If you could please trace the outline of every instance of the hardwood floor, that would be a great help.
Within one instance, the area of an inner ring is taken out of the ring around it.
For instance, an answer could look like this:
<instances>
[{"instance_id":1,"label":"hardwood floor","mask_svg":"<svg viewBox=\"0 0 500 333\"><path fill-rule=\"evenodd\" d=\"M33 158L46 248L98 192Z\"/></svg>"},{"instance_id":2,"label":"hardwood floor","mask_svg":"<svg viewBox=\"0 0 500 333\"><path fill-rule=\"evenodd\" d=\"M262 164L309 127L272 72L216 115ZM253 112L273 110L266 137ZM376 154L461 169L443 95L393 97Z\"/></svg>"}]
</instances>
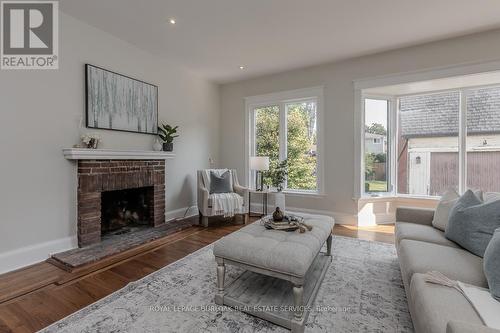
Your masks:
<instances>
[{"instance_id":1,"label":"hardwood floor","mask_svg":"<svg viewBox=\"0 0 500 333\"><path fill-rule=\"evenodd\" d=\"M165 237L165 241L154 248L147 248L142 252L116 262L109 261L108 266L98 265L73 273L66 272L47 262L40 263L11 273L0 275L0 332L34 332L106 296L123 287L130 282L135 281L197 250L242 227L241 224L229 223L222 221L215 221L207 228L196 226L180 231L172 235ZM390 243L394 243L394 226L363 227L335 226L334 234L345 236ZM193 218L193 223L197 223L197 218Z\"/></svg>"}]
</instances>

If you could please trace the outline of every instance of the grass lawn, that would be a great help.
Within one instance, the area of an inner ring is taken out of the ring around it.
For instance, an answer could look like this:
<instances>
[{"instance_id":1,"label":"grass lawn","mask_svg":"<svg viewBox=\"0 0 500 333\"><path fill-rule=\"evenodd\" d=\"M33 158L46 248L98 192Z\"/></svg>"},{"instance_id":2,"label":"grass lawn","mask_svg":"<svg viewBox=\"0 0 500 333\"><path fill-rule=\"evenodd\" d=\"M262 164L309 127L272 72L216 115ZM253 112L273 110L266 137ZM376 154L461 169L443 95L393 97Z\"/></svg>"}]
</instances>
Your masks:
<instances>
[{"instance_id":1,"label":"grass lawn","mask_svg":"<svg viewBox=\"0 0 500 333\"><path fill-rule=\"evenodd\" d=\"M384 181L366 181L365 183L369 185L369 189L367 189L367 192L387 192L387 183Z\"/></svg>"}]
</instances>

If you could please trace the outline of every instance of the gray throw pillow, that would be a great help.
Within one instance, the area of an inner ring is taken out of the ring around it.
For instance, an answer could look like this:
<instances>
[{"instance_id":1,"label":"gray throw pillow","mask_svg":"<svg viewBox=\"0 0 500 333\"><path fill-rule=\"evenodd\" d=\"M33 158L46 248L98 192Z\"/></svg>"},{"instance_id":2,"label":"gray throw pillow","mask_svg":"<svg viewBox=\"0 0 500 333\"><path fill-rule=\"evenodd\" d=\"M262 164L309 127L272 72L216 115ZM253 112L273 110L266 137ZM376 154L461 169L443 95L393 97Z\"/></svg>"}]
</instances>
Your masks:
<instances>
[{"instance_id":1,"label":"gray throw pillow","mask_svg":"<svg viewBox=\"0 0 500 333\"><path fill-rule=\"evenodd\" d=\"M486 249L484 256L483 267L484 265L484 272L488 282L490 292L494 298L500 301L500 228L495 231L495 232Z\"/></svg>"},{"instance_id":2,"label":"gray throw pillow","mask_svg":"<svg viewBox=\"0 0 500 333\"><path fill-rule=\"evenodd\" d=\"M220 175L220 176L211 170L210 175L210 193L226 193L233 192L233 190L231 184L231 173L229 170Z\"/></svg>"},{"instance_id":3,"label":"gray throw pillow","mask_svg":"<svg viewBox=\"0 0 500 333\"><path fill-rule=\"evenodd\" d=\"M454 189L450 189L444 193L439 202L435 210L434 216L433 218L432 225L436 228L442 231L445 231L449 220L449 215L451 210L454 206L460 197L460 196ZM476 190L472 192L479 198L483 201L483 192L480 190Z\"/></svg>"},{"instance_id":4,"label":"gray throw pillow","mask_svg":"<svg viewBox=\"0 0 500 333\"><path fill-rule=\"evenodd\" d=\"M445 234L446 238L450 239L472 253L481 257L483 256L487 246L490 241L495 230L500 227L500 201L494 201L484 202L479 198L469 189L457 202L450 212L448 225L446 227Z\"/></svg>"}]
</instances>

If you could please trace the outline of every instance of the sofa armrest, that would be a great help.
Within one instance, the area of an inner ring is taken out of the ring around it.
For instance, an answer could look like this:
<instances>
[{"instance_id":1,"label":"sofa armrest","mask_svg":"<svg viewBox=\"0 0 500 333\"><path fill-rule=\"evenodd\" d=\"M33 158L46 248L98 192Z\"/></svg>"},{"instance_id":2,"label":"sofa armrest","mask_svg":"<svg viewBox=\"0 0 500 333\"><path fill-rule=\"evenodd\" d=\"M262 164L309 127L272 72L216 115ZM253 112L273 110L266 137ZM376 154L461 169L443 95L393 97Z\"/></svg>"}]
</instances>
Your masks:
<instances>
[{"instance_id":1,"label":"sofa armrest","mask_svg":"<svg viewBox=\"0 0 500 333\"><path fill-rule=\"evenodd\" d=\"M474 324L458 321L451 321L447 323L446 333L500 333L500 330L499 330L482 325L478 324Z\"/></svg>"},{"instance_id":2,"label":"sofa armrest","mask_svg":"<svg viewBox=\"0 0 500 333\"><path fill-rule=\"evenodd\" d=\"M245 207L245 212L248 212L248 207L249 193L249 189L245 187L235 184L233 186L234 192L238 194L243 197L243 207Z\"/></svg>"},{"instance_id":3,"label":"sofa armrest","mask_svg":"<svg viewBox=\"0 0 500 333\"><path fill-rule=\"evenodd\" d=\"M432 209L415 208L403 207L398 207L396 211L396 222L408 222L417 224L428 225L432 225L434 214L434 210Z\"/></svg>"}]
</instances>

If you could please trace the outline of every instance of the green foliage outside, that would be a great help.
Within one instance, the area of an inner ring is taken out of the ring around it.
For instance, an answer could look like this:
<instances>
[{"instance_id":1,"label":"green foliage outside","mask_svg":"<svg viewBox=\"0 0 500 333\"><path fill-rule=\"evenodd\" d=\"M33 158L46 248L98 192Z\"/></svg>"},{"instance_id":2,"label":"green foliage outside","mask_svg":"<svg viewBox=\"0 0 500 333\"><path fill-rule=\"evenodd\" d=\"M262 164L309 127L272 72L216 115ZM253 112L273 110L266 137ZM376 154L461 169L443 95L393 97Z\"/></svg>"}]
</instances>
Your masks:
<instances>
[{"instance_id":1,"label":"green foliage outside","mask_svg":"<svg viewBox=\"0 0 500 333\"><path fill-rule=\"evenodd\" d=\"M365 179L372 179L370 178L374 176L374 163L385 163L386 161L386 154L384 153L375 154L373 153L365 153Z\"/></svg>"},{"instance_id":2,"label":"green foliage outside","mask_svg":"<svg viewBox=\"0 0 500 333\"><path fill-rule=\"evenodd\" d=\"M378 179L374 179L376 178L375 171L375 163L386 163L386 154L384 153L377 154L371 153L365 153L365 192L387 192L387 184L386 180Z\"/></svg>"},{"instance_id":3,"label":"green foliage outside","mask_svg":"<svg viewBox=\"0 0 500 333\"><path fill-rule=\"evenodd\" d=\"M375 179L375 163L386 163L387 157L387 153L381 153L377 154L365 152L365 192L387 192L387 181L379 179ZM365 125L365 132L367 133L376 134L380 135L387 136L387 132L386 128L382 125L378 123L373 123L370 125Z\"/></svg>"},{"instance_id":4,"label":"green foliage outside","mask_svg":"<svg viewBox=\"0 0 500 333\"><path fill-rule=\"evenodd\" d=\"M385 127L381 124L377 123L372 123L370 126L366 125L365 126L365 132L368 133L381 135L385 136L387 135L387 131Z\"/></svg>"},{"instance_id":5,"label":"green foliage outside","mask_svg":"<svg viewBox=\"0 0 500 333\"><path fill-rule=\"evenodd\" d=\"M385 181L377 181L373 180L371 181L366 181L365 184L365 191L368 192L387 192L387 182Z\"/></svg>"},{"instance_id":6,"label":"green foliage outside","mask_svg":"<svg viewBox=\"0 0 500 333\"><path fill-rule=\"evenodd\" d=\"M365 153L365 179L367 180L371 178L373 176L374 172L374 164L375 154L369 153Z\"/></svg>"},{"instance_id":7,"label":"green foliage outside","mask_svg":"<svg viewBox=\"0 0 500 333\"><path fill-rule=\"evenodd\" d=\"M279 163L279 106L273 106L267 107L260 108L256 111L255 118L256 156L268 156L270 160L270 168L269 172L265 173L263 179L264 184L272 184L272 180L271 176Z\"/></svg>"},{"instance_id":8,"label":"green foliage outside","mask_svg":"<svg viewBox=\"0 0 500 333\"><path fill-rule=\"evenodd\" d=\"M316 157L313 152L316 144L316 118L315 105L312 103L299 103L288 105L287 122L287 155L288 167L287 188L291 189L310 190L316 189ZM279 164L279 110L278 106L272 106L258 109L255 116L256 132L256 156L270 156L270 171L264 175L264 184L273 184L272 176Z\"/></svg>"}]
</instances>

